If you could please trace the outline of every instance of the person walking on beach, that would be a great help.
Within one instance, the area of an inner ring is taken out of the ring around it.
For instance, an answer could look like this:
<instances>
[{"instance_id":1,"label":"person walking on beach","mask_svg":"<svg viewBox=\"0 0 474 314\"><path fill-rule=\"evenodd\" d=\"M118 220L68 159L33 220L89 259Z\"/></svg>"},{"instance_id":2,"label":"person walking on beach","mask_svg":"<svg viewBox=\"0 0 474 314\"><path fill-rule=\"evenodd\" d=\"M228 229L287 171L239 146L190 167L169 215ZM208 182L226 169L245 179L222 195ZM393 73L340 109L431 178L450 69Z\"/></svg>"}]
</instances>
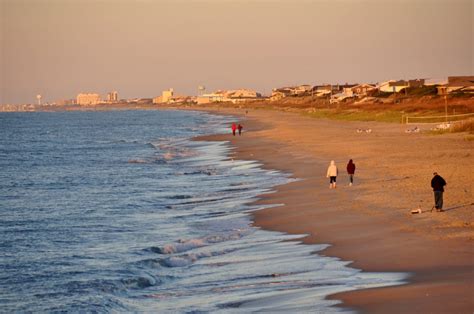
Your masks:
<instances>
[{"instance_id":1,"label":"person walking on beach","mask_svg":"<svg viewBox=\"0 0 474 314\"><path fill-rule=\"evenodd\" d=\"M334 160L332 160L327 170L327 178L330 178L330 183L329 188L336 188L336 178L338 174L338 170Z\"/></svg>"},{"instance_id":2,"label":"person walking on beach","mask_svg":"<svg viewBox=\"0 0 474 314\"><path fill-rule=\"evenodd\" d=\"M243 127L241 124L238 124L238 128L237 126L238 130L239 136L241 135Z\"/></svg>"},{"instance_id":3,"label":"person walking on beach","mask_svg":"<svg viewBox=\"0 0 474 314\"><path fill-rule=\"evenodd\" d=\"M349 186L352 186L353 184L353 179L355 172L356 167L351 158L348 163L346 169L347 167L347 172L349 176L349 180L350 180Z\"/></svg>"},{"instance_id":4,"label":"person walking on beach","mask_svg":"<svg viewBox=\"0 0 474 314\"><path fill-rule=\"evenodd\" d=\"M236 131L237 127L236 123L232 123L232 126L231 127L233 136L237 135L236 134Z\"/></svg>"},{"instance_id":5,"label":"person walking on beach","mask_svg":"<svg viewBox=\"0 0 474 314\"><path fill-rule=\"evenodd\" d=\"M431 181L431 186L433 189L434 193L435 207L437 212L444 212L443 208L442 210L443 204L443 199L444 187L447 183L446 182L441 176L436 173L438 172L434 172L433 175L434 176Z\"/></svg>"}]
</instances>

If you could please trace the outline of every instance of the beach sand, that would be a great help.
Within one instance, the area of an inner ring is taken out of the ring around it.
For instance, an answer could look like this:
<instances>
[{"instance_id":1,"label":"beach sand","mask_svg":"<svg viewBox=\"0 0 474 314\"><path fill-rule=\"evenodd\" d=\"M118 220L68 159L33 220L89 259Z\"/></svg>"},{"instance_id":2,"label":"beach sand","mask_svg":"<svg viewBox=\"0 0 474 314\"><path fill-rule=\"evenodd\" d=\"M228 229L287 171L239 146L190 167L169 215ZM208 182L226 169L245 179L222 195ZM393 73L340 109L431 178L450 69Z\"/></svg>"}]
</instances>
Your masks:
<instances>
[{"instance_id":1,"label":"beach sand","mask_svg":"<svg viewBox=\"0 0 474 314\"><path fill-rule=\"evenodd\" d=\"M230 134L202 137L203 140L228 140L236 147L234 158L262 161L265 168L285 171L302 180L276 187L276 193L263 195L257 204L285 204L281 206L264 209L254 214L254 224L265 229L298 234L308 234L304 243L326 243L332 245L320 254L353 261L352 266L366 271L379 272L410 272L409 283L401 286L361 290L333 295L329 298L343 301L340 306L363 312L386 313L474 313L474 230L473 226L474 142L466 140L463 134L432 135L419 133L406 134L401 125L371 122L352 122L315 119L293 113L252 109L247 115L244 110L213 109L214 113L241 115L244 131L243 135L234 137ZM446 213L429 212L433 204L433 194L429 183L435 170L448 181L444 198ZM339 170L338 189L330 189L326 173L330 160L335 160ZM355 184L350 187L345 168L349 159L353 159L356 166ZM425 213L413 215L409 212L419 206ZM372 129L371 133L357 133L357 128Z\"/></svg>"}]
</instances>

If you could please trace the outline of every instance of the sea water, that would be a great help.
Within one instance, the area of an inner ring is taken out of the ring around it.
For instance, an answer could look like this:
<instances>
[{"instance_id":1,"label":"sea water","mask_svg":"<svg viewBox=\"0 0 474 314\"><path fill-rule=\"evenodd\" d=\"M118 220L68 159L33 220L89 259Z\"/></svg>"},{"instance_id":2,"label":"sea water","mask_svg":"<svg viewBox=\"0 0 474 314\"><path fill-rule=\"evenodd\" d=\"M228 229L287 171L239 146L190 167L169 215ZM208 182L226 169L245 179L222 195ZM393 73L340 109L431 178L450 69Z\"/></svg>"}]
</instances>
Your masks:
<instances>
[{"instance_id":1,"label":"sea water","mask_svg":"<svg viewBox=\"0 0 474 314\"><path fill-rule=\"evenodd\" d=\"M347 266L348 262L316 254L327 245L301 245L300 240L303 235L290 235L262 230L253 226L250 213L262 207L248 205L263 194L272 192L272 187L292 181L288 173L264 170L258 162L234 160L229 156L233 148L226 142L191 141L193 136L227 132L233 118L188 111L112 111L105 112L0 113L0 312L7 312L128 312L132 311L192 313L203 312L341 312L342 308L332 307L339 302L325 299L329 294L363 288L402 284L405 275L394 273L367 273Z\"/></svg>"}]
</instances>

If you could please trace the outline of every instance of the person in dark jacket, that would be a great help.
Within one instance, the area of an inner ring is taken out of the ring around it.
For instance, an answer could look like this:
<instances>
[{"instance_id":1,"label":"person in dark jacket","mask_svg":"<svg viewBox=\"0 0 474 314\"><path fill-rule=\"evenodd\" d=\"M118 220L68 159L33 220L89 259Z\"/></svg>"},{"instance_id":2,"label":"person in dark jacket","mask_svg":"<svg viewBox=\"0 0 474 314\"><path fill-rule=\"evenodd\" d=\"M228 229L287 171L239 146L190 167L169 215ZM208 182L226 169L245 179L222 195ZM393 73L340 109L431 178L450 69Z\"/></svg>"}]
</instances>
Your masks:
<instances>
[{"instance_id":1,"label":"person in dark jacket","mask_svg":"<svg viewBox=\"0 0 474 314\"><path fill-rule=\"evenodd\" d=\"M445 180L435 172L433 174L434 176L431 181L431 188L432 186L434 192L435 206L437 212L444 212L443 208L442 210L443 204L443 197L444 187L447 184Z\"/></svg>"},{"instance_id":2,"label":"person in dark jacket","mask_svg":"<svg viewBox=\"0 0 474 314\"><path fill-rule=\"evenodd\" d=\"M355 172L356 167L351 158L348 163L346 169L347 167L347 172L349 176L350 181L349 186L352 186L353 184L353 179Z\"/></svg>"},{"instance_id":3,"label":"person in dark jacket","mask_svg":"<svg viewBox=\"0 0 474 314\"><path fill-rule=\"evenodd\" d=\"M243 127L241 124L237 124L239 125L237 126L239 137L241 135Z\"/></svg>"}]
</instances>

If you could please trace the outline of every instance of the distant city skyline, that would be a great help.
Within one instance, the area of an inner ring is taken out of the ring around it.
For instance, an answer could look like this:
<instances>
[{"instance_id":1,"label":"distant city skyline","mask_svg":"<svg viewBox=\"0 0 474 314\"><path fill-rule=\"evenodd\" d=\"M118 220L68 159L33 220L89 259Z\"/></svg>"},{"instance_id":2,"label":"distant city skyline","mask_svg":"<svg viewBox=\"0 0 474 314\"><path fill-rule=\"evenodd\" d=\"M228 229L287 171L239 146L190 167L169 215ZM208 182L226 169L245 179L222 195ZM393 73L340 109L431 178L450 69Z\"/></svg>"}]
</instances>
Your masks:
<instances>
[{"instance_id":1,"label":"distant city skyline","mask_svg":"<svg viewBox=\"0 0 474 314\"><path fill-rule=\"evenodd\" d=\"M391 79L440 78L452 75L474 75L474 0L418 0L368 1L248 0L220 1L216 0L116 1L96 0L0 0L0 103L36 103L38 94L42 95L42 103L75 97L80 93L99 93L103 98L111 91L118 91L120 98L154 97L171 87L179 94L198 95L198 86L205 86L206 90L250 88L268 95L272 88L298 84L349 83L372 83Z\"/></svg>"}]
</instances>

